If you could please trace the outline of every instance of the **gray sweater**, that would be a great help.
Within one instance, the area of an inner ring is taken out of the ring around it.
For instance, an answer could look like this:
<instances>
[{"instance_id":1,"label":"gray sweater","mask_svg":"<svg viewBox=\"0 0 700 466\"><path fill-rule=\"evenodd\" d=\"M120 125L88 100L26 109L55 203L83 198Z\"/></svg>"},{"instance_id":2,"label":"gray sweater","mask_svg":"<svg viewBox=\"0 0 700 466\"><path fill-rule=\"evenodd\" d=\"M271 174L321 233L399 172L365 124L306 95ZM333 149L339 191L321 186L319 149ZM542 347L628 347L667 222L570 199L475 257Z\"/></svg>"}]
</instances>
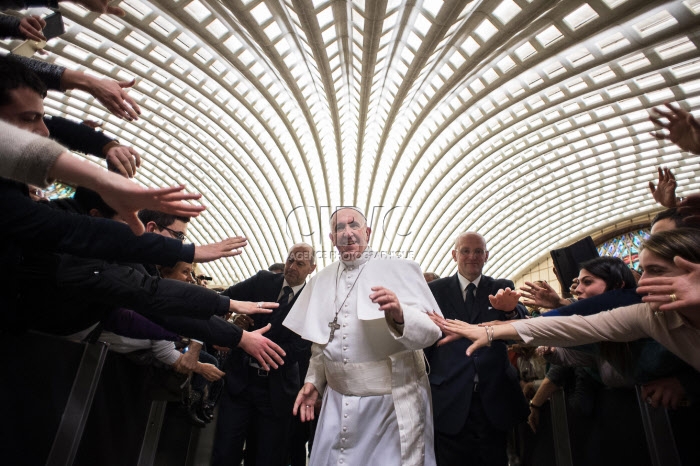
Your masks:
<instances>
[{"instance_id":1,"label":"gray sweater","mask_svg":"<svg viewBox=\"0 0 700 466\"><path fill-rule=\"evenodd\" d=\"M42 187L48 186L51 182L48 178L49 171L60 154L67 151L64 147L49 139L15 127L3 121L0 121L0 176L6 178Z\"/></svg>"}]
</instances>

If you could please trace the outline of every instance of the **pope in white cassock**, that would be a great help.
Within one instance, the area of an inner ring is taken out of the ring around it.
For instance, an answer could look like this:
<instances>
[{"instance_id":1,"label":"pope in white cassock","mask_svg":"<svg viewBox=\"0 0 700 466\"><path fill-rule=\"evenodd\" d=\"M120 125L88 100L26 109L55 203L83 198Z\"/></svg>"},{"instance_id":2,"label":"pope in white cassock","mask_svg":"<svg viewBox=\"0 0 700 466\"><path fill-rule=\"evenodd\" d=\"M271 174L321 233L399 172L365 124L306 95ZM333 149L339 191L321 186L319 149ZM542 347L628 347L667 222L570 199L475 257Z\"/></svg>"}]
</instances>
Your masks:
<instances>
[{"instance_id":1,"label":"pope in white cassock","mask_svg":"<svg viewBox=\"0 0 700 466\"><path fill-rule=\"evenodd\" d=\"M426 314L430 311L440 312L417 263L369 250L367 246L371 232L363 215L357 208L340 208L331 217L331 239L342 259L325 268L308 282L283 324L313 343L310 365L304 384L294 404L294 414L299 413L302 421L313 420L315 402L324 394L310 461L310 466L333 465L362 466L383 465L434 465L433 420L429 385L422 349L433 344L442 333Z\"/></svg>"}]
</instances>

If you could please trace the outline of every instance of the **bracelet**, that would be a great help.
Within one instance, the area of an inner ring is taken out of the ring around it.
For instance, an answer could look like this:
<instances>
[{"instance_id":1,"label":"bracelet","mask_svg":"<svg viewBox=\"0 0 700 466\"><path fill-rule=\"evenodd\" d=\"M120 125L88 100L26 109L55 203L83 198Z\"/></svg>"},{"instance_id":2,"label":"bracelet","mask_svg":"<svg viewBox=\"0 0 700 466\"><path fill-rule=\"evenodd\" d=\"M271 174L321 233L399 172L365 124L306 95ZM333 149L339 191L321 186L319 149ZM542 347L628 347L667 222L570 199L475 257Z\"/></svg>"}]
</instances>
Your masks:
<instances>
[{"instance_id":1,"label":"bracelet","mask_svg":"<svg viewBox=\"0 0 700 466\"><path fill-rule=\"evenodd\" d=\"M493 326L486 326L485 328L487 336L487 346L490 347L493 341L494 330Z\"/></svg>"},{"instance_id":2,"label":"bracelet","mask_svg":"<svg viewBox=\"0 0 700 466\"><path fill-rule=\"evenodd\" d=\"M541 406L534 405L531 399L529 403L530 408L535 408L533 409L540 410L541 408Z\"/></svg>"}]
</instances>

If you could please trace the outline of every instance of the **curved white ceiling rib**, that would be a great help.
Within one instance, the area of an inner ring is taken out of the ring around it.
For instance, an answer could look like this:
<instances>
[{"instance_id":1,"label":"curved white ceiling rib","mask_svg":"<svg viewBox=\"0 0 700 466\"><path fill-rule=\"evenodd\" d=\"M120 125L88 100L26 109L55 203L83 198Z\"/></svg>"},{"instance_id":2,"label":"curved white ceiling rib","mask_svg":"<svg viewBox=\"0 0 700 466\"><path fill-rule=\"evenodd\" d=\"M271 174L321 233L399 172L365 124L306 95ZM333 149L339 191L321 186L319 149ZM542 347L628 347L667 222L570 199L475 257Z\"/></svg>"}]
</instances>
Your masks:
<instances>
[{"instance_id":1,"label":"curved white ceiling rib","mask_svg":"<svg viewBox=\"0 0 700 466\"><path fill-rule=\"evenodd\" d=\"M100 17L68 3L62 6L67 25L67 35L49 42L46 60L121 79L138 78L132 94L143 108L141 120L129 124L108 114L91 97L79 92L51 94L46 102L48 114L105 120L105 130L141 151L144 162L137 179L150 186L184 182L204 195L208 210L190 226L192 239L201 244L233 234L245 234L251 242L243 255L204 266L221 284L244 278L282 259L291 243L307 240L324 253L319 265L330 263L327 218L334 205L358 205L366 211L373 225L372 247L410 255L426 269L445 275L456 270L449 254L454 235L469 228L486 235L492 255L487 272L501 276L516 275L546 251L655 208L645 188L659 164L674 168L682 193L700 189L695 177L699 159L649 135L648 109L667 101L679 101L688 108L700 107L700 0L671 1L611 0L585 1L522 0L326 1L197 0L159 1L126 0L118 4L128 12L126 18Z\"/></svg>"}]
</instances>

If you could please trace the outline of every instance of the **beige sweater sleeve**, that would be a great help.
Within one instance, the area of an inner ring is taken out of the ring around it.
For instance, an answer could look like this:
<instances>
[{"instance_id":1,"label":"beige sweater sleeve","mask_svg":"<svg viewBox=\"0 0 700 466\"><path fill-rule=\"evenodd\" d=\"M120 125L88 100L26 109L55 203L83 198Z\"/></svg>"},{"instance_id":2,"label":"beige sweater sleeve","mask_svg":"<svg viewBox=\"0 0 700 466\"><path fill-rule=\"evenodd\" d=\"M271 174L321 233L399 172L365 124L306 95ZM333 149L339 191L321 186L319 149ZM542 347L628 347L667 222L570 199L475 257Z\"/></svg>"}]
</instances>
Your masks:
<instances>
[{"instance_id":1,"label":"beige sweater sleeve","mask_svg":"<svg viewBox=\"0 0 700 466\"><path fill-rule=\"evenodd\" d=\"M603 341L616 341L620 342L631 341L648 336L645 327L644 320L647 316L645 305L636 304L588 316L577 315L561 317L540 317L533 319L520 320L512 324L524 342L533 345L564 347Z\"/></svg>"},{"instance_id":2,"label":"beige sweater sleeve","mask_svg":"<svg viewBox=\"0 0 700 466\"><path fill-rule=\"evenodd\" d=\"M59 155L67 150L59 144L49 139L15 127L3 121L0 121L0 146L2 152L0 158L0 176L14 180L42 187L48 186L51 182L48 178L49 172Z\"/></svg>"}]
</instances>

